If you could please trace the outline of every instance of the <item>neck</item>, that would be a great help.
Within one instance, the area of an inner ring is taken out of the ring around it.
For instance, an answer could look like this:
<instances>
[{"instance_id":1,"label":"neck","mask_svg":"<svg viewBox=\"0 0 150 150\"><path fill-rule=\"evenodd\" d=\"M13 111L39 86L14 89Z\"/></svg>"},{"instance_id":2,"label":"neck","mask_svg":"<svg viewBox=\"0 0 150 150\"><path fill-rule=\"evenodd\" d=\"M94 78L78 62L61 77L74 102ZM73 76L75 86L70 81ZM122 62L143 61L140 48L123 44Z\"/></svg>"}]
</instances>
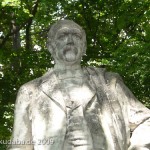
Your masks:
<instances>
[{"instance_id":1,"label":"neck","mask_svg":"<svg viewBox=\"0 0 150 150\"><path fill-rule=\"evenodd\" d=\"M63 63L56 63L54 67L54 70L61 71L69 71L73 70L73 71L77 70L81 70L81 65L79 64L73 64L69 65L71 64L67 65Z\"/></svg>"},{"instance_id":2,"label":"neck","mask_svg":"<svg viewBox=\"0 0 150 150\"><path fill-rule=\"evenodd\" d=\"M56 63L54 67L54 71L58 78L60 79L75 78L80 78L82 77L83 79L84 74L83 72L80 64L69 65L61 64Z\"/></svg>"}]
</instances>

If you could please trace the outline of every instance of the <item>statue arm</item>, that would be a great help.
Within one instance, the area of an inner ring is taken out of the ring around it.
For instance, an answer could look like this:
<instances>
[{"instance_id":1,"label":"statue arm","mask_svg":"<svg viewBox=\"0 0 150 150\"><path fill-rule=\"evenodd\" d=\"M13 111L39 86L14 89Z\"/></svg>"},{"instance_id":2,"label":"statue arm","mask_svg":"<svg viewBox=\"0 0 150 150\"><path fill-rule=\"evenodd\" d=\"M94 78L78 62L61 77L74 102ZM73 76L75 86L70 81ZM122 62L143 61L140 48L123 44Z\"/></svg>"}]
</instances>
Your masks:
<instances>
[{"instance_id":1,"label":"statue arm","mask_svg":"<svg viewBox=\"0 0 150 150\"><path fill-rule=\"evenodd\" d=\"M129 150L149 150L150 148L150 110L144 106L141 102L137 100L130 90L127 88L119 76L116 81L116 85L115 85L119 101L121 100L121 105L122 107L124 103L125 104L127 105L128 119L130 129L132 133L130 140L131 146L130 144Z\"/></svg>"},{"instance_id":2,"label":"statue arm","mask_svg":"<svg viewBox=\"0 0 150 150\"><path fill-rule=\"evenodd\" d=\"M24 150L28 149L29 150L33 150L33 145L30 144L30 142L32 138L31 129L31 125L29 117L29 95L28 90L26 86L22 86L19 90L17 97L15 106L14 119L14 124L12 138L12 143L8 149L11 150Z\"/></svg>"}]
</instances>

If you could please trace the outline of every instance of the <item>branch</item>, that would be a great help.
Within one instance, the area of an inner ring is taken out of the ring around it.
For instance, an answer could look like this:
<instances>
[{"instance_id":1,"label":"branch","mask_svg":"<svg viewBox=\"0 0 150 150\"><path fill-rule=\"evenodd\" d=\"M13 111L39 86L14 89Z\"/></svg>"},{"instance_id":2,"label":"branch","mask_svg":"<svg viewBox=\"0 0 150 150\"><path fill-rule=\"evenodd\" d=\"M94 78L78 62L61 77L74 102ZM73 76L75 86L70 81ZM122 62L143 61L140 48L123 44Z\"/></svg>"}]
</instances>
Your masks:
<instances>
[{"instance_id":1,"label":"branch","mask_svg":"<svg viewBox=\"0 0 150 150\"><path fill-rule=\"evenodd\" d=\"M85 16L86 12L84 6L86 5L87 7L86 3L81 0L80 1L82 5L83 13L83 14L85 21L89 29L93 36L93 38L96 44L96 40L99 46L99 48L100 46L103 51L104 49L104 47L100 39L97 39L97 37L96 33L98 30L98 25L97 27L94 33L93 33L91 25L89 22L89 20L86 16L86 14ZM100 19L100 14L99 12L98 23ZM89 11L89 8L88 9ZM91 15L92 15L92 14L91 13ZM95 44L94 43L94 45L95 45Z\"/></svg>"},{"instance_id":2,"label":"branch","mask_svg":"<svg viewBox=\"0 0 150 150\"><path fill-rule=\"evenodd\" d=\"M33 16L30 17L26 26L26 50L29 50L32 46L31 47L32 43L30 31L30 28L33 20L37 12L38 4L38 0L33 4L31 14Z\"/></svg>"},{"instance_id":3,"label":"branch","mask_svg":"<svg viewBox=\"0 0 150 150\"><path fill-rule=\"evenodd\" d=\"M32 21L37 11L38 5L39 0L37 0L33 8L32 13L32 17L30 17L24 22L19 26L18 27L15 31L12 32L10 29L10 31L3 39L0 45L0 48L2 48L5 44L6 43L8 38L19 31L24 27L29 24L33 22Z\"/></svg>"}]
</instances>

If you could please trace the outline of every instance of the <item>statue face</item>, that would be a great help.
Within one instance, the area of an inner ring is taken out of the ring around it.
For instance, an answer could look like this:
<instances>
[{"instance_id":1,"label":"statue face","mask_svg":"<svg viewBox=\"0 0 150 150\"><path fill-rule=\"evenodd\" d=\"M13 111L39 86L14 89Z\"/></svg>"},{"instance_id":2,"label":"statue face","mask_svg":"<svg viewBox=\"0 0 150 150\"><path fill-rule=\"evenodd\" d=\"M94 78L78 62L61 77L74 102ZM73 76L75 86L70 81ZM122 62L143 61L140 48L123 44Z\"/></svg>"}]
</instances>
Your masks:
<instances>
[{"instance_id":1,"label":"statue face","mask_svg":"<svg viewBox=\"0 0 150 150\"><path fill-rule=\"evenodd\" d=\"M55 54L56 60L59 61L66 63L72 64L73 63L80 62L83 52L83 38L82 33L80 29L74 26L65 25L58 29L56 34L54 38L55 44L56 45Z\"/></svg>"}]
</instances>

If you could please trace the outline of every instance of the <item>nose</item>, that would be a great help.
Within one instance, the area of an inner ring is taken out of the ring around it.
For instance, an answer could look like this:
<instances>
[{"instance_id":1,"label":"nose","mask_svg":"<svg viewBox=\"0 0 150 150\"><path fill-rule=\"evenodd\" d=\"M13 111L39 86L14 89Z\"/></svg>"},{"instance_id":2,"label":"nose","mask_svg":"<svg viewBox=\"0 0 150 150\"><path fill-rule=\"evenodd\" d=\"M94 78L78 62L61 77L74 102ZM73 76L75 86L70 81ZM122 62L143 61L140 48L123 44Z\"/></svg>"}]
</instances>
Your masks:
<instances>
[{"instance_id":1,"label":"nose","mask_svg":"<svg viewBox=\"0 0 150 150\"><path fill-rule=\"evenodd\" d=\"M73 39L72 34L70 34L68 35L67 44L69 45L73 45L74 43Z\"/></svg>"}]
</instances>

